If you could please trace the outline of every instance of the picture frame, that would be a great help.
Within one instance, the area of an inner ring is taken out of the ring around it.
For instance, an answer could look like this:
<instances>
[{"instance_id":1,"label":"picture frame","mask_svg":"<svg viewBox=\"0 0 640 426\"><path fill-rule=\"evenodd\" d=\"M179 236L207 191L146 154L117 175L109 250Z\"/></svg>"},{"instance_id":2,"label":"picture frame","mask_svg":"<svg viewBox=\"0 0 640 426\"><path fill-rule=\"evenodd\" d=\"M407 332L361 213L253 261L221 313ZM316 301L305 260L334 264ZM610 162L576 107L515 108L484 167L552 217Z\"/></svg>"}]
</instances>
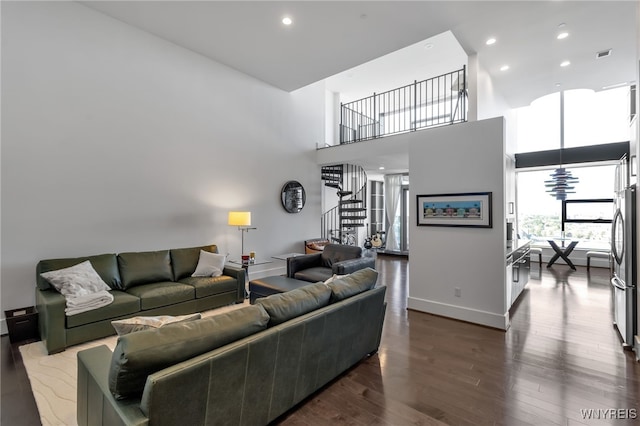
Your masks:
<instances>
[{"instance_id":1,"label":"picture frame","mask_svg":"<svg viewBox=\"0 0 640 426\"><path fill-rule=\"evenodd\" d=\"M470 193L461 193L416 195L417 226L463 227L492 228L492 192L474 192Z\"/></svg>"}]
</instances>

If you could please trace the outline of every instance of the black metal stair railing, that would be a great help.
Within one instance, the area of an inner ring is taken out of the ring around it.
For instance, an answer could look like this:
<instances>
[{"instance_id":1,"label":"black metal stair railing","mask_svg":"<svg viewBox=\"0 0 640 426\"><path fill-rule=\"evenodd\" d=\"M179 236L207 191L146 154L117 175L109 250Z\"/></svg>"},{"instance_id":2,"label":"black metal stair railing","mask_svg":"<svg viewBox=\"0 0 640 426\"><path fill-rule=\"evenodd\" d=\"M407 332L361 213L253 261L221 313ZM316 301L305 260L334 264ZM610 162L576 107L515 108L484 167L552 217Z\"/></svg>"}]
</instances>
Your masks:
<instances>
[{"instance_id":1,"label":"black metal stair railing","mask_svg":"<svg viewBox=\"0 0 640 426\"><path fill-rule=\"evenodd\" d=\"M382 93L341 105L340 118L340 143L344 144L427 128L462 122L466 121L467 110L466 65L462 69L408 85Z\"/></svg>"},{"instance_id":2,"label":"black metal stair railing","mask_svg":"<svg viewBox=\"0 0 640 426\"><path fill-rule=\"evenodd\" d=\"M358 229L363 228L367 218L366 195L367 191L366 184L366 172L359 166L344 164L323 167L321 177L327 187L336 188L336 193L339 199L337 206L330 209L322 215L321 222L322 237L336 243L354 245L359 241Z\"/></svg>"}]
</instances>

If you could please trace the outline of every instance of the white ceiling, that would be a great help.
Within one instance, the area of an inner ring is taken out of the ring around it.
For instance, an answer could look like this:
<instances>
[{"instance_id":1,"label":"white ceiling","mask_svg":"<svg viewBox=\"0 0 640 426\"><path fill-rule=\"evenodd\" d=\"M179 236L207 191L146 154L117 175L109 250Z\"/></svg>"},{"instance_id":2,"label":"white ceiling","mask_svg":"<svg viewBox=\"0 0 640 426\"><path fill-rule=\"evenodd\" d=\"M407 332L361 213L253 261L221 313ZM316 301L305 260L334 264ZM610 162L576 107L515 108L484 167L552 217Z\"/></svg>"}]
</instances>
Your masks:
<instances>
[{"instance_id":1,"label":"white ceiling","mask_svg":"<svg viewBox=\"0 0 640 426\"><path fill-rule=\"evenodd\" d=\"M398 50L327 78L325 82L325 88L340 95L340 100L345 103L371 96L374 92L380 93L410 84L416 81L420 81L462 69L463 65L467 65L467 55L451 31L447 31L440 34Z\"/></svg>"},{"instance_id":2,"label":"white ceiling","mask_svg":"<svg viewBox=\"0 0 640 426\"><path fill-rule=\"evenodd\" d=\"M292 91L450 30L468 54L477 53L481 64L493 78L494 87L501 93L512 107L527 105L534 99L557 90L556 83L565 89L582 87L600 90L603 86L634 80L637 37L636 24L638 3L634 1L393 1L147 1L86 1L85 5L213 59L284 90ZM424 58L417 54L414 61L409 55L397 64L398 68L422 67ZM559 23L564 23L571 36L561 41L555 39ZM613 48L613 54L605 59L595 59L595 52ZM280 21L286 14L295 21L287 28ZM490 35L498 38L495 45L486 47L485 42ZM559 65L566 58L572 65L563 69ZM509 72L498 71L503 64L510 64ZM411 77L420 80L433 75Z\"/></svg>"},{"instance_id":3,"label":"white ceiling","mask_svg":"<svg viewBox=\"0 0 640 426\"><path fill-rule=\"evenodd\" d=\"M636 26L638 1L555 1L175 1L84 1L84 5L217 61L286 91L291 91L325 79L329 90L343 91L343 97L365 96L458 69L466 62L465 55L477 54L479 63L491 76L494 89L502 95L511 107L521 107L548 93L576 88L599 90L604 86L633 81L636 71L638 34ZM570 34L565 40L556 40L561 23ZM612 48L612 56L596 60L596 52ZM280 20L286 15L294 19L291 26L284 26ZM498 41L490 47L484 43L491 36ZM566 59L572 64L562 69L559 64ZM503 73L499 67L507 63L511 68ZM374 60L401 49L390 58ZM433 44L432 49L424 49L427 43Z\"/></svg>"}]
</instances>

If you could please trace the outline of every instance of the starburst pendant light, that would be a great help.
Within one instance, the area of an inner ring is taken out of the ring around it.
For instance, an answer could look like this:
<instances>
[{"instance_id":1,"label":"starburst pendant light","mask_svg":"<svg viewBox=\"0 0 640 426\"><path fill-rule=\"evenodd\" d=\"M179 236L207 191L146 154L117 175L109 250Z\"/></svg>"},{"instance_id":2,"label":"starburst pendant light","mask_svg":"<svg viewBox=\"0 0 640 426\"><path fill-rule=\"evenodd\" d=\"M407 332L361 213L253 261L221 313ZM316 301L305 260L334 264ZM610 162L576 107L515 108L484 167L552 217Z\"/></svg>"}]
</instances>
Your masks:
<instances>
[{"instance_id":1,"label":"starburst pendant light","mask_svg":"<svg viewBox=\"0 0 640 426\"><path fill-rule=\"evenodd\" d=\"M564 92L560 92L560 150L559 167L550 175L551 179L545 181L546 192L558 200L566 200L568 194L574 193L575 186L572 186L578 183L578 178L571 175L571 172L562 167L562 154L564 147Z\"/></svg>"},{"instance_id":2,"label":"starburst pendant light","mask_svg":"<svg viewBox=\"0 0 640 426\"><path fill-rule=\"evenodd\" d=\"M566 200L568 194L574 193L575 185L578 181L577 177L572 176L571 172L562 167L560 167L555 169L553 173L550 175L551 179L544 182L547 189L546 192L558 200Z\"/></svg>"}]
</instances>

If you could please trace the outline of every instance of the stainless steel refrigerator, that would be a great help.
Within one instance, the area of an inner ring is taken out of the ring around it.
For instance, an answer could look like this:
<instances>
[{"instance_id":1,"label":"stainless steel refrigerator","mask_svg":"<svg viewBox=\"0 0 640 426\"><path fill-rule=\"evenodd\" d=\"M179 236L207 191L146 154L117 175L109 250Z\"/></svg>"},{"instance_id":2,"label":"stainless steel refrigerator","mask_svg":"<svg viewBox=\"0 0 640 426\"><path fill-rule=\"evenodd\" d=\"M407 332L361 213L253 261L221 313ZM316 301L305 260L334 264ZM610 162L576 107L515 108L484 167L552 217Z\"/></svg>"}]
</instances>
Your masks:
<instances>
[{"instance_id":1,"label":"stainless steel refrigerator","mask_svg":"<svg viewBox=\"0 0 640 426\"><path fill-rule=\"evenodd\" d=\"M622 161L618 168L616 177L614 207L615 211L612 226L611 248L613 268L611 283L614 293L614 323L621 337L623 346L627 349L632 349L634 336L637 332L636 328L637 308L636 294L637 290L636 234L635 230L636 222L636 185L628 186L627 166Z\"/></svg>"}]
</instances>

